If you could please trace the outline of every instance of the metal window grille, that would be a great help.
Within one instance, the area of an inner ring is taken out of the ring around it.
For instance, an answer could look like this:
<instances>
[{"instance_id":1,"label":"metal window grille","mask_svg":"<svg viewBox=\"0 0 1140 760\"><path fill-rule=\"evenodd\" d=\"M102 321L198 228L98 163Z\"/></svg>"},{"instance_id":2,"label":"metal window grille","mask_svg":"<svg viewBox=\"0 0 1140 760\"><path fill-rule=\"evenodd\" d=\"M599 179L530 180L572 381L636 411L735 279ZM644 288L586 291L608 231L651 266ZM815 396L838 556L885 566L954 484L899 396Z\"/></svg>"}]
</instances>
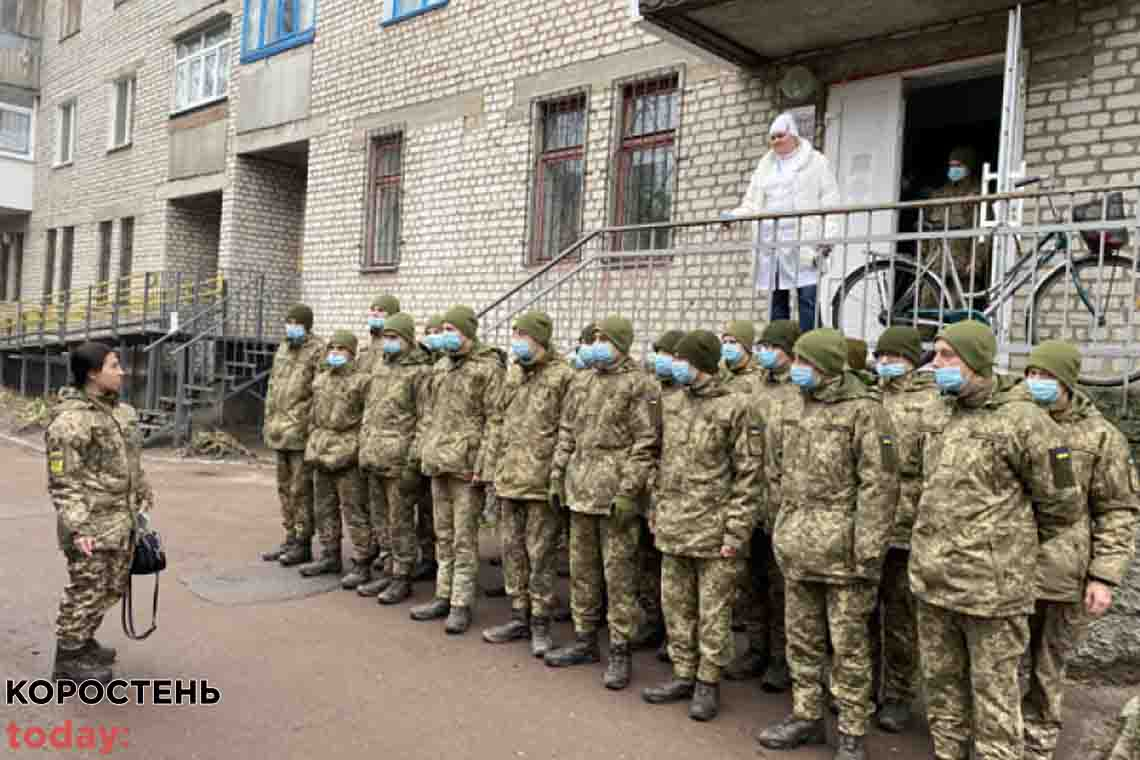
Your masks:
<instances>
[{"instance_id":1,"label":"metal window grille","mask_svg":"<svg viewBox=\"0 0 1140 760\"><path fill-rule=\"evenodd\" d=\"M671 220L676 167L675 145L680 116L680 94L678 75L666 76L624 85L622 98L620 142L618 147L615 216L616 224L625 226L666 222ZM671 238L669 229L627 232L615 237L614 244L617 250L640 250L669 248Z\"/></svg>"},{"instance_id":2,"label":"metal window grille","mask_svg":"<svg viewBox=\"0 0 1140 760\"><path fill-rule=\"evenodd\" d=\"M538 155L535 168L533 222L530 259L532 264L546 263L575 242L581 231L581 219L584 184L584 148L586 128L586 98L580 94L540 104L539 109Z\"/></svg>"},{"instance_id":3,"label":"metal window grille","mask_svg":"<svg viewBox=\"0 0 1140 760\"><path fill-rule=\"evenodd\" d=\"M397 134L374 138L370 144L367 240L364 268L393 268L399 265L400 232L401 224L402 136Z\"/></svg>"}]
</instances>

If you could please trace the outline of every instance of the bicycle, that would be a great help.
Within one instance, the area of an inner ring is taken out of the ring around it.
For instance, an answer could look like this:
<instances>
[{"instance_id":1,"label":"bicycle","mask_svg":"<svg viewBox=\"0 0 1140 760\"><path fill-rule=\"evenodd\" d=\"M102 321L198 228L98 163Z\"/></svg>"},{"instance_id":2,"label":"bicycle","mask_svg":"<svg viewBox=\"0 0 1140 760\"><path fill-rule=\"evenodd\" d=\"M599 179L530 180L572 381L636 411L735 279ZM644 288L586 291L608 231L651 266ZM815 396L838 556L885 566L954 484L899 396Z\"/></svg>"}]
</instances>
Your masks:
<instances>
[{"instance_id":1,"label":"bicycle","mask_svg":"<svg viewBox=\"0 0 1140 760\"><path fill-rule=\"evenodd\" d=\"M973 318L993 326L999 311L1028 283L1035 283L1025 316L1025 335L1030 346L1052 338L1076 343L1085 358L1079 382L1092 386L1110 387L1140 381L1140 364L1135 347L1140 341L1140 275L1134 258L1120 252L1128 243L1127 228L1080 230L1085 253L1076 255L1070 243L1071 232L1056 230L1045 233L1032 251L1023 252L1018 234L1004 233L1015 242L1016 259L999 281L981 290L965 292L952 264L945 255L941 274L912 254L868 252L869 260L847 275L832 299L832 324L849 335L878 331L862 338L871 342L889 325L900 324L916 326L928 343L943 325ZM1073 222L1124 220L1124 205L1122 192L1112 192L1100 199L1072 206ZM1015 184L1018 189L1044 181L1043 177L1030 177ZM1046 196L1056 225L1064 224L1050 196ZM844 318L845 314L859 314L858 324ZM1106 351L1105 344L1116 344L1116 348ZM978 301L986 305L974 308Z\"/></svg>"}]
</instances>

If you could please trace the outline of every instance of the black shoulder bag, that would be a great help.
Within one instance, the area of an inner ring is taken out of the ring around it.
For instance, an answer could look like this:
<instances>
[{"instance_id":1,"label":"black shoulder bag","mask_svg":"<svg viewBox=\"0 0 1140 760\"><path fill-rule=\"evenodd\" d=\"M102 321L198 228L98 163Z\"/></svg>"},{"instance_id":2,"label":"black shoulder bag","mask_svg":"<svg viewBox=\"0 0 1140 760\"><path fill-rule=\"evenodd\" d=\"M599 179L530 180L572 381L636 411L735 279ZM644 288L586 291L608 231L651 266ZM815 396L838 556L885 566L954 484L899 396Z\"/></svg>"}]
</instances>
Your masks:
<instances>
[{"instance_id":1,"label":"black shoulder bag","mask_svg":"<svg viewBox=\"0 0 1140 760\"><path fill-rule=\"evenodd\" d=\"M136 526L132 534L132 561L122 601L122 623L124 632L131 640L145 640L157 629L157 612L159 592L159 573L166 568L166 558L160 535L149 526L149 520L144 513L140 513L136 520ZM132 581L134 575L153 575L155 579L152 607L152 621L149 628L141 634L137 633L133 622Z\"/></svg>"}]
</instances>

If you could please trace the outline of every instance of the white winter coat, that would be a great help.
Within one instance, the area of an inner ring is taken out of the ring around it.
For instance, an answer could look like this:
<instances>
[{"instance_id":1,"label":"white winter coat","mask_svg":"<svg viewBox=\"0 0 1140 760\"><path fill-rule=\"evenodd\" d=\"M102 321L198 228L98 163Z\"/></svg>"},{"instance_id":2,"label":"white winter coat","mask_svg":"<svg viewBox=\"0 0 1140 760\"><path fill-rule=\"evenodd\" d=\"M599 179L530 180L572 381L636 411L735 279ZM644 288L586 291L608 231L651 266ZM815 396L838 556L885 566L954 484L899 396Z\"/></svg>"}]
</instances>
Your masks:
<instances>
[{"instance_id":1,"label":"white winter coat","mask_svg":"<svg viewBox=\"0 0 1140 760\"><path fill-rule=\"evenodd\" d=\"M827 159L806 140L801 138L798 150L789 158L780 160L771 150L762 158L753 174L748 190L740 206L730 212L731 217L790 211L809 211L815 209L839 206L841 201L838 185ZM753 242L756 258L756 288L762 290L771 290L776 288L776 267L772 264L778 259L779 290L814 285L819 281L816 245L792 246L780 244L801 239L838 238L841 233L841 216L832 215L825 218L820 216L768 220L754 224Z\"/></svg>"}]
</instances>

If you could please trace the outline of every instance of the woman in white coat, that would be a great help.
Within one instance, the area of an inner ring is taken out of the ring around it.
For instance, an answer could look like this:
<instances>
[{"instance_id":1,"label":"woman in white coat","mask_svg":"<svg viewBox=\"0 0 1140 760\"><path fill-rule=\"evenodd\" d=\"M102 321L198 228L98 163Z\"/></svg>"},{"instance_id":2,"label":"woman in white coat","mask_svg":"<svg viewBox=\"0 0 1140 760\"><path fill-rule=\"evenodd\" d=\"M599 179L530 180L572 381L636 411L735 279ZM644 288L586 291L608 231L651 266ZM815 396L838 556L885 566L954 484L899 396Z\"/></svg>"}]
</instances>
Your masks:
<instances>
[{"instance_id":1,"label":"woman in white coat","mask_svg":"<svg viewBox=\"0 0 1140 760\"><path fill-rule=\"evenodd\" d=\"M786 112L773 121L769 131L770 149L758 164L741 205L724 216L731 217L784 212L802 212L840 206L840 195L838 185L827 159L799 134L794 117ZM771 291L770 320L790 319L790 288L796 287L800 328L805 332L816 327L818 285L821 260L831 251L829 246L805 245L787 245L789 241L835 238L840 235L840 216L823 217L793 217L777 220L767 220L755 225L756 289Z\"/></svg>"}]
</instances>

